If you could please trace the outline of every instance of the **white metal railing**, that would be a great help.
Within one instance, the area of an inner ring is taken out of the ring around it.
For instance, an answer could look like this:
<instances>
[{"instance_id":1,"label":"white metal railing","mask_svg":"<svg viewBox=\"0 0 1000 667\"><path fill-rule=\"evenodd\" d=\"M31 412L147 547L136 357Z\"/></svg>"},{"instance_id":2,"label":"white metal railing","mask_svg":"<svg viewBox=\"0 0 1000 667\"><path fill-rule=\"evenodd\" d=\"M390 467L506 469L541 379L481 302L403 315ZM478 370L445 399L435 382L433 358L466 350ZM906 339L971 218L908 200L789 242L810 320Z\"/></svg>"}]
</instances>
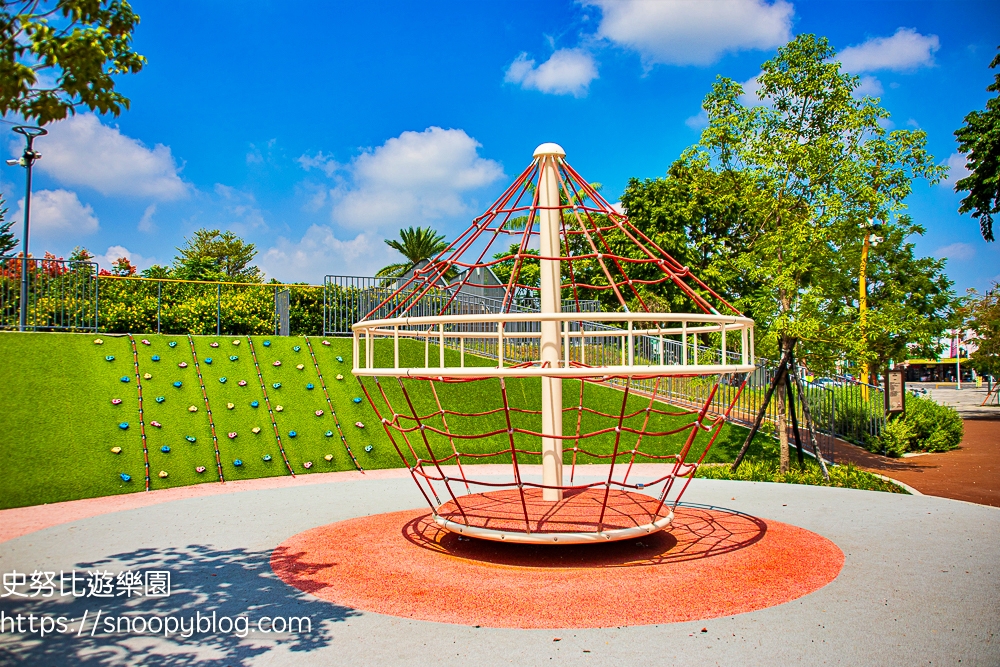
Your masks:
<instances>
[{"instance_id":1,"label":"white metal railing","mask_svg":"<svg viewBox=\"0 0 1000 667\"><path fill-rule=\"evenodd\" d=\"M509 376L586 377L598 375L686 375L751 372L754 367L753 322L750 318L722 315L663 313L515 313L410 317L357 322L353 327L354 373L366 376L408 376L493 377ZM558 323L559 361L541 361L541 322ZM713 334L718 344L708 349L699 343L698 335ZM414 359L412 342L423 343L423 360ZM478 365L466 366L466 352L478 356ZM483 358L496 359L496 365L480 365ZM457 349L457 358L445 352ZM431 347L437 347L432 364Z\"/></svg>"}]
</instances>

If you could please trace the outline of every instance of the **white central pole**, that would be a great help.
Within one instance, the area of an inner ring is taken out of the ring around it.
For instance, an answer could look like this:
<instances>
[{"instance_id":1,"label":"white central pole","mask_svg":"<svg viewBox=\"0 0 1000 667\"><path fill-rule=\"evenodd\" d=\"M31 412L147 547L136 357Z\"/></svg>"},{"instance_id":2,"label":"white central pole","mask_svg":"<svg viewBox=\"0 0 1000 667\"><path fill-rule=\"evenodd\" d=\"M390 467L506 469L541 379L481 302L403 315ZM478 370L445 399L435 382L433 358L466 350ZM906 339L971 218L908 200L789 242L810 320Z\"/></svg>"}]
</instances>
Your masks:
<instances>
[{"instance_id":1,"label":"white central pole","mask_svg":"<svg viewBox=\"0 0 1000 667\"><path fill-rule=\"evenodd\" d=\"M540 256L545 257L560 257L561 218L558 172L558 160L566 156L561 146L547 142L536 149L533 156L541 163L538 190L540 233ZM562 436L562 387L560 378L542 377L542 450L543 484L547 486L562 486L562 439L550 436ZM561 313L561 272L559 259L540 259L540 313ZM543 321L541 325L540 360L551 368L557 368L561 358L559 322ZM563 499L562 490L545 488L542 499L554 502Z\"/></svg>"}]
</instances>

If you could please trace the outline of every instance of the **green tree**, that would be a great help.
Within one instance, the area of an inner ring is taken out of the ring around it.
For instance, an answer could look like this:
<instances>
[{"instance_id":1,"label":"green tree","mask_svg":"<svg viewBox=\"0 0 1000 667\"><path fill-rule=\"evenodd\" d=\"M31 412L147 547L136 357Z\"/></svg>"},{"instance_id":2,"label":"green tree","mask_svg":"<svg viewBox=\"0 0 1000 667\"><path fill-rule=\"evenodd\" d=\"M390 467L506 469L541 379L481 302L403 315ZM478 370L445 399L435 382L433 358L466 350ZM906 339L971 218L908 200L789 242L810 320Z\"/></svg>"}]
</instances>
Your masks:
<instances>
[{"instance_id":1,"label":"green tree","mask_svg":"<svg viewBox=\"0 0 1000 667\"><path fill-rule=\"evenodd\" d=\"M147 60L132 49L132 36L140 20L126 0L0 0L0 113L17 115L42 125L66 117L80 107L116 116L129 107L129 99L115 89L115 75L140 72Z\"/></svg>"},{"instance_id":2,"label":"green tree","mask_svg":"<svg viewBox=\"0 0 1000 667\"><path fill-rule=\"evenodd\" d=\"M8 210L5 206L4 198L0 194L0 257L9 254L12 250L18 246L19 242L12 231L13 220L5 221Z\"/></svg>"},{"instance_id":3,"label":"green tree","mask_svg":"<svg viewBox=\"0 0 1000 667\"><path fill-rule=\"evenodd\" d=\"M177 248L179 254L174 258L173 269L173 277L188 280L201 280L239 282L260 282L262 278L261 269L251 264L257 253L254 243L248 243L231 231L210 230L202 228L196 231L191 239L185 239L185 246Z\"/></svg>"},{"instance_id":4,"label":"green tree","mask_svg":"<svg viewBox=\"0 0 1000 667\"><path fill-rule=\"evenodd\" d=\"M400 229L400 240L390 239L383 240L387 245L402 254L407 261L388 265L379 270L375 276L393 278L402 276L421 262L433 259L448 247L445 237L431 228L417 227L410 227L406 229ZM445 277L451 279L454 275L454 270L450 270Z\"/></svg>"},{"instance_id":5,"label":"green tree","mask_svg":"<svg viewBox=\"0 0 1000 667\"><path fill-rule=\"evenodd\" d=\"M999 93L987 101L985 111L973 111L966 115L963 127L954 133L959 142L959 152L966 155L970 174L956 183L954 188L958 192L969 192L960 202L959 213L970 213L979 220L982 237L989 242L994 241L993 224L993 215L1000 212L1000 72L986 91ZM990 62L990 68L996 68L1000 63L1000 53Z\"/></svg>"}]
</instances>

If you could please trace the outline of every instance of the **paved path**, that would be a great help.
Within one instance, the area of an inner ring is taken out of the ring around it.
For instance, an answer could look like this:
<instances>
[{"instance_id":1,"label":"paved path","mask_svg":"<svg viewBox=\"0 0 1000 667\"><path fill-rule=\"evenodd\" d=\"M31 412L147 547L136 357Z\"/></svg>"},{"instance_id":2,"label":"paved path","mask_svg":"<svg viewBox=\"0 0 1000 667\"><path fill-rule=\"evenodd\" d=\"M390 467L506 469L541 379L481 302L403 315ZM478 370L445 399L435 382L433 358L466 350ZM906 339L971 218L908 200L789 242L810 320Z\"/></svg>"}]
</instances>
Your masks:
<instances>
[{"instance_id":1,"label":"paved path","mask_svg":"<svg viewBox=\"0 0 1000 667\"><path fill-rule=\"evenodd\" d=\"M54 665L403 665L593 664L754 665L788 664L869 665L933 664L1000 665L1000 608L995 601L1000 585L1000 509L928 496L910 496L843 489L695 479L684 500L734 509L805 528L832 540L845 554L844 570L830 585L793 602L746 614L699 622L573 631L489 629L412 620L357 611L317 599L277 580L267 563L274 547L309 528L354 517L420 507L419 495L409 478L373 478L276 486L210 496L193 496L53 525L0 544L1 572L167 569L173 576L170 598L62 598L25 600L0 597L0 614L59 614L78 621L86 610L92 625L95 616L212 615L220 617L309 617L313 631L280 635L256 632L244 638L218 631L192 637L110 634L105 629L44 637L0 634L1 664ZM719 571L719 577L740 577L741 572ZM809 567L808 554L802 554L802 567Z\"/></svg>"},{"instance_id":2,"label":"paved path","mask_svg":"<svg viewBox=\"0 0 1000 667\"><path fill-rule=\"evenodd\" d=\"M912 383L907 388L914 389L919 388L926 389L929 397L941 404L950 406L955 408L963 419L989 419L1000 420L1000 407L994 394L986 406L981 405L986 397L987 393L986 387L976 388L974 384L965 384L961 390L957 390L954 384Z\"/></svg>"}]
</instances>

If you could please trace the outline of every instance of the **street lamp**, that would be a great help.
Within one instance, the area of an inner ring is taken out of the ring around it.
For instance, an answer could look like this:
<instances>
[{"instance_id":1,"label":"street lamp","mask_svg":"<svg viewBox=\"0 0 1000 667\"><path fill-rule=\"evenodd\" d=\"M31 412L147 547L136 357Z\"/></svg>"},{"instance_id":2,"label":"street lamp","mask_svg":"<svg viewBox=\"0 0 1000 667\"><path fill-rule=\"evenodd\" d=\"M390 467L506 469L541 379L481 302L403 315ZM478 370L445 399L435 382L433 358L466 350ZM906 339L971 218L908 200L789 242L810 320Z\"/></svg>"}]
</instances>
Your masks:
<instances>
[{"instance_id":1,"label":"street lamp","mask_svg":"<svg viewBox=\"0 0 1000 667\"><path fill-rule=\"evenodd\" d=\"M18 165L26 168L26 190L23 227L22 248L20 306L19 331L25 331L27 322L28 280L28 244L32 174L32 167L35 161L41 158L41 154L33 149L33 142L36 137L47 134L46 130L40 127L22 125L14 127L13 131L24 136L26 140L25 149L20 159L6 160L9 167Z\"/></svg>"}]
</instances>

